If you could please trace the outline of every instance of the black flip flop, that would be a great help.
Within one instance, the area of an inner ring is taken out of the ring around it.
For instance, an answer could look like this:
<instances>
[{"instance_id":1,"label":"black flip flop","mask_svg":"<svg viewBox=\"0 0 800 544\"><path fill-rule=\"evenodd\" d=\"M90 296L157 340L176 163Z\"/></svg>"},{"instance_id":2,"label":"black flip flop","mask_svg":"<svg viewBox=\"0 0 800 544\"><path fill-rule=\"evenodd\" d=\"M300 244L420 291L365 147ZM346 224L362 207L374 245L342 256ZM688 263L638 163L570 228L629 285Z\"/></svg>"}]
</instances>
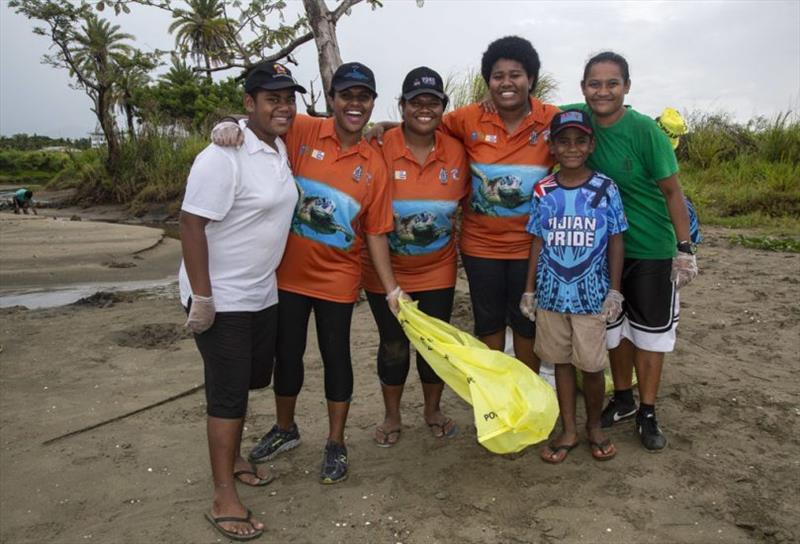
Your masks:
<instances>
[{"instance_id":1,"label":"black flip flop","mask_svg":"<svg viewBox=\"0 0 800 544\"><path fill-rule=\"evenodd\" d=\"M458 434L459 430L458 426L452 418L448 418L442 423L427 423L428 426L435 438L453 438ZM453 425L449 431L445 433L445 429L452 421ZM440 430L442 434L437 435L436 429Z\"/></svg>"},{"instance_id":2,"label":"black flip flop","mask_svg":"<svg viewBox=\"0 0 800 544\"><path fill-rule=\"evenodd\" d=\"M264 477L259 476L256 470L256 466L250 465L250 470L243 470L235 471L233 474L234 479L245 485L253 487L263 487L275 480L275 476L271 473ZM246 474L252 475L259 480L259 483L251 483L239 477Z\"/></svg>"},{"instance_id":3,"label":"black flip flop","mask_svg":"<svg viewBox=\"0 0 800 544\"><path fill-rule=\"evenodd\" d=\"M215 517L209 513L205 513L206 518L218 532L227 538L237 541L249 541L263 536L263 529L256 529L252 522L252 513L248 508L246 517L223 516L219 517ZM256 531L247 535L242 535L233 531L229 531L219 524L227 522L248 523Z\"/></svg>"},{"instance_id":4,"label":"black flip flop","mask_svg":"<svg viewBox=\"0 0 800 544\"><path fill-rule=\"evenodd\" d=\"M615 457L617 453L616 448L609 438L608 438L600 442L589 441L592 457L597 461L607 461ZM610 449L611 453L604 453ZM595 454L596 450L600 455Z\"/></svg>"},{"instance_id":5,"label":"black flip flop","mask_svg":"<svg viewBox=\"0 0 800 544\"><path fill-rule=\"evenodd\" d=\"M570 445L566 445L554 446L552 443L545 446L550 450L551 454L545 456L543 452L540 454L540 458L545 462L551 464L559 464L565 461L569 453L580 444L576 442ZM563 458L555 460L552 459L553 455L563 451L567 454Z\"/></svg>"}]
</instances>

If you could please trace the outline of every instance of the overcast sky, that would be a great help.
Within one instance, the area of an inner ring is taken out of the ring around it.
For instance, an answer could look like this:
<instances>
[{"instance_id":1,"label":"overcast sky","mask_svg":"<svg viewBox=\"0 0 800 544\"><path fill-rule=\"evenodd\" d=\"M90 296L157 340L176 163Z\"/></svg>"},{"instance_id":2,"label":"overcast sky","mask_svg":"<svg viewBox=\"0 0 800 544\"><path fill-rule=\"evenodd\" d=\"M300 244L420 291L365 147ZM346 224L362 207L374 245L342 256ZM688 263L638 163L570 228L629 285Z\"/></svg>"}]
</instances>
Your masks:
<instances>
[{"instance_id":1,"label":"overcast sky","mask_svg":"<svg viewBox=\"0 0 800 544\"><path fill-rule=\"evenodd\" d=\"M492 40L512 33L529 39L539 51L543 71L553 75L559 86L555 104L581 100L579 83L585 61L594 53L608 48L626 56L631 66L632 89L627 102L646 114L657 115L666 105L685 110L726 111L740 121L759 115L771 116L789 110L800 111L800 1L640 1L628 2L427 0L422 9L412 0L384 0L384 7L373 11L366 5L358 5L339 22L338 33L343 61L357 60L371 66L377 75L379 97L372 119L396 118L395 102L405 73L418 65L428 65L446 76L479 66L481 54ZM96 127L88 98L83 92L70 89L67 72L40 63L50 44L45 38L32 34L33 23L9 10L6 0L0 0L0 134L7 135L23 132L79 138ZM145 50L172 48L174 39L166 33L170 16L156 9L134 6L132 14L111 19L136 38L136 45ZM301 66L292 69L302 84L318 76L314 44L306 43L295 55ZM289 0L289 15L303 8L299 0Z\"/></svg>"}]
</instances>

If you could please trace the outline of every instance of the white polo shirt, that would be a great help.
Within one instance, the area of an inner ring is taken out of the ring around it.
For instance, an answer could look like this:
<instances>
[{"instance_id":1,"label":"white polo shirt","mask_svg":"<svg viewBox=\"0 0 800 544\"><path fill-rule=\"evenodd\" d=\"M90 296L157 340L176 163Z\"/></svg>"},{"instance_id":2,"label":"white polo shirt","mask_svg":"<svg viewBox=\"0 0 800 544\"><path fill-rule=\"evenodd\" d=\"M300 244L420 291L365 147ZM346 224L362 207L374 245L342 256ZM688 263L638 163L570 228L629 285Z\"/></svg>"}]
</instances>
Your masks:
<instances>
[{"instance_id":1,"label":"white polo shirt","mask_svg":"<svg viewBox=\"0 0 800 544\"><path fill-rule=\"evenodd\" d=\"M220 312L235 311L260 311L278 302L275 271L282 258L298 196L298 192L289 165L285 143L279 138L275 139L278 152L263 142L242 122L245 143L239 148L210 145L195 158L189 177L181 210L212 220L204 227L208 243L210 281L216 310ZM179 283L182 303L186 306L192 291L183 261L179 273Z\"/></svg>"}]
</instances>

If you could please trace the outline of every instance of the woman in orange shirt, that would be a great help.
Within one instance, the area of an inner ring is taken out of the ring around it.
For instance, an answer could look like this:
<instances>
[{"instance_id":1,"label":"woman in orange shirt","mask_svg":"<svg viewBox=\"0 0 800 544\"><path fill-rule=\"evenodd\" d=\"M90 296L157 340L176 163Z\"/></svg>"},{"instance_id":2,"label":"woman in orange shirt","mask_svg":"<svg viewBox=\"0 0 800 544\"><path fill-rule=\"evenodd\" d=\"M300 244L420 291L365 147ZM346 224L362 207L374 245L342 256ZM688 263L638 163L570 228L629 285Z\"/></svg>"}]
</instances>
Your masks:
<instances>
[{"instance_id":1,"label":"woman in orange shirt","mask_svg":"<svg viewBox=\"0 0 800 544\"><path fill-rule=\"evenodd\" d=\"M388 236L392 268L401 289L419 303L419 309L430 315L449 322L452 310L456 277L455 214L460 202L468 192L468 162L463 146L457 141L438 130L447 101L441 76L426 66L410 71L404 81L399 105L403 120L402 125L384 134L382 147L376 146L386 161L391 186L394 229ZM374 439L379 446L390 447L399 440L401 429L400 402L410 365L409 342L387 304L385 291L368 255L364 254L362 283L379 330L380 340L377 363L385 407L385 419L376 429ZM444 384L418 352L417 369L422 383L425 420L435 437L451 437L457 433L457 424L441 412L440 403Z\"/></svg>"}]
</instances>

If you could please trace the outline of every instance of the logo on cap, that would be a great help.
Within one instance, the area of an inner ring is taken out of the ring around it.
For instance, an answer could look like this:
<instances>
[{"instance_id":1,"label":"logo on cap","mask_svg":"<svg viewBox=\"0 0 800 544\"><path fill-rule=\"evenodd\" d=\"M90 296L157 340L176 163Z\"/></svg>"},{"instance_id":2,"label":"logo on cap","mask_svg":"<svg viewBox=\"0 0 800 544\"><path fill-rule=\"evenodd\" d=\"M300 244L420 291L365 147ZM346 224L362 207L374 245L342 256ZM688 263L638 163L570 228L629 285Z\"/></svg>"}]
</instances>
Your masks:
<instances>
[{"instance_id":1,"label":"logo on cap","mask_svg":"<svg viewBox=\"0 0 800 544\"><path fill-rule=\"evenodd\" d=\"M369 78L368 76L362 73L356 69L355 68L343 76L345 77L358 80L368 80Z\"/></svg>"},{"instance_id":2,"label":"logo on cap","mask_svg":"<svg viewBox=\"0 0 800 544\"><path fill-rule=\"evenodd\" d=\"M574 122L583 123L584 118L582 113L577 111L569 111L561 114L559 118L560 123Z\"/></svg>"},{"instance_id":3,"label":"logo on cap","mask_svg":"<svg viewBox=\"0 0 800 544\"><path fill-rule=\"evenodd\" d=\"M280 74L284 75L288 73L286 69L283 65L277 63L273 65L273 68L276 74Z\"/></svg>"}]
</instances>

